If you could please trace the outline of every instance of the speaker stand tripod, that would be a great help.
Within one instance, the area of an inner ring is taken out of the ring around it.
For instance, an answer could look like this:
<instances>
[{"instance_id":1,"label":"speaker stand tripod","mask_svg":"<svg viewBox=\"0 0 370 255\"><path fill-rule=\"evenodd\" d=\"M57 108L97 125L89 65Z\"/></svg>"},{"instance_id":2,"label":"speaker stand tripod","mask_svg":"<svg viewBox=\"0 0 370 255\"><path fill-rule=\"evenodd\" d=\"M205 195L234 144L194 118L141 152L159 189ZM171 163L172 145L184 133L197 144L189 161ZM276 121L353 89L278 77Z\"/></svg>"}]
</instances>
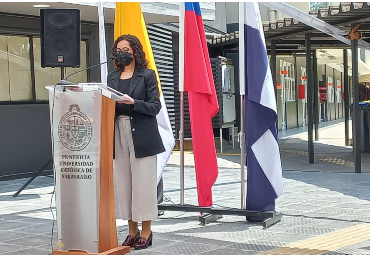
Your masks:
<instances>
[{"instance_id":1,"label":"speaker stand tripod","mask_svg":"<svg viewBox=\"0 0 370 255\"><path fill-rule=\"evenodd\" d=\"M33 180L39 175L40 175L43 170L45 170L45 169L52 161L52 159L51 159L37 172L22 186L13 196L13 197L17 197Z\"/></svg>"},{"instance_id":2,"label":"speaker stand tripod","mask_svg":"<svg viewBox=\"0 0 370 255\"><path fill-rule=\"evenodd\" d=\"M30 178L17 192L13 194L13 197L17 197L32 181L44 171L47 166L51 163L53 159L50 159L45 165ZM62 81L65 77L65 67L61 67L61 79Z\"/></svg>"}]
</instances>

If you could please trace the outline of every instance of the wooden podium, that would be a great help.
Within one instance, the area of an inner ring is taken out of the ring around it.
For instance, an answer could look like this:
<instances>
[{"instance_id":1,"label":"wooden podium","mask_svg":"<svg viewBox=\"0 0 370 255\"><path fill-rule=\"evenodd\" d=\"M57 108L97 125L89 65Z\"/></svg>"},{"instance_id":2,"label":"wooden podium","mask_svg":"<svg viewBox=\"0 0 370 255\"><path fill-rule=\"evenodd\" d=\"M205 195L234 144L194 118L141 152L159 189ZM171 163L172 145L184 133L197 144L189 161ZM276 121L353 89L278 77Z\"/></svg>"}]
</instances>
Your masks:
<instances>
[{"instance_id":1,"label":"wooden podium","mask_svg":"<svg viewBox=\"0 0 370 255\"><path fill-rule=\"evenodd\" d=\"M115 101L119 100L120 93L109 88L103 84L81 84L72 86L59 85L46 87L49 91L50 118L51 122L53 150L56 203L58 234L57 250L53 250L53 255L79 255L83 254L118 255L129 253L131 248L127 246L119 246L117 235L115 211L114 190L113 167L114 119Z\"/></svg>"}]
</instances>

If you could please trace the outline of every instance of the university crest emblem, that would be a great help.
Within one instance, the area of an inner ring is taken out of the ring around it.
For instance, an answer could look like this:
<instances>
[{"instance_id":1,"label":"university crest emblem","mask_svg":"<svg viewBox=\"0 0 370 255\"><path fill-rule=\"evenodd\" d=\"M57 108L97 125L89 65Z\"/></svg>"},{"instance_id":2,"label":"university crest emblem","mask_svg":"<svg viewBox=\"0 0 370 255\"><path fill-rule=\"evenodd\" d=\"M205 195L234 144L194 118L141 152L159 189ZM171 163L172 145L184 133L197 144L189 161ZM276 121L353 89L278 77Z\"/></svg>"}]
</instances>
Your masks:
<instances>
[{"instance_id":1,"label":"university crest emblem","mask_svg":"<svg viewBox=\"0 0 370 255\"><path fill-rule=\"evenodd\" d=\"M58 132L61 143L69 150L74 151L78 151L82 150L90 143L92 135L92 127L90 121L86 115L81 112L79 107L76 103L69 106L69 111L61 117L58 127Z\"/></svg>"}]
</instances>

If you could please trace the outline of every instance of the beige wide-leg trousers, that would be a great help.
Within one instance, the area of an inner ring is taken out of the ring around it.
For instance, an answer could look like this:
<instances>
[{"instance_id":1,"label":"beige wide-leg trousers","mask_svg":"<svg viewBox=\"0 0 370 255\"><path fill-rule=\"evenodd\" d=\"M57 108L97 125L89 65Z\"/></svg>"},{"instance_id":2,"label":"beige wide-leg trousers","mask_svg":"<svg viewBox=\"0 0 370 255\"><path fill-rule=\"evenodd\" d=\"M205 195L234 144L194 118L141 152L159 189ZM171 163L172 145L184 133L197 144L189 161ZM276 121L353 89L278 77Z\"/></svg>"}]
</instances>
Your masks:
<instances>
[{"instance_id":1,"label":"beige wide-leg trousers","mask_svg":"<svg viewBox=\"0 0 370 255\"><path fill-rule=\"evenodd\" d=\"M137 158L135 157L130 120L128 116L118 116L115 125L115 149L114 172L115 196L116 218L138 222L153 220L157 219L158 215L157 202L157 190L156 183L157 179L156 168L157 164L156 159L156 155L142 158Z\"/></svg>"}]
</instances>

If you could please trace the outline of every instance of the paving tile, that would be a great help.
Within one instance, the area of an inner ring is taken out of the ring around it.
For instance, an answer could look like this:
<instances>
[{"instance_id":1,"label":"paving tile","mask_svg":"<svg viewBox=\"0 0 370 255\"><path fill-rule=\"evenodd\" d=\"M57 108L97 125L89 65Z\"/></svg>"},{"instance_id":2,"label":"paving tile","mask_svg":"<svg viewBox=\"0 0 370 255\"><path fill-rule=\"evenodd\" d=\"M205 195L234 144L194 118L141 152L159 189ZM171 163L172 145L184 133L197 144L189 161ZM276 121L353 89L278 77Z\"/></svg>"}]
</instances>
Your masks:
<instances>
[{"instance_id":1,"label":"paving tile","mask_svg":"<svg viewBox=\"0 0 370 255\"><path fill-rule=\"evenodd\" d=\"M332 232L333 232L337 229L326 227L307 226L299 226L301 227L297 227L289 228L285 231L290 234L294 234L310 236L317 236L326 234Z\"/></svg>"},{"instance_id":2,"label":"paving tile","mask_svg":"<svg viewBox=\"0 0 370 255\"><path fill-rule=\"evenodd\" d=\"M31 235L33 236L23 237L19 238L5 241L2 243L9 244L22 245L34 247L39 246L50 244L51 240L50 238L45 236L39 235Z\"/></svg>"},{"instance_id":3,"label":"paving tile","mask_svg":"<svg viewBox=\"0 0 370 255\"><path fill-rule=\"evenodd\" d=\"M200 254L205 255L252 255L260 253L261 252L255 251L251 251L241 250L229 248L221 248L213 250L206 252Z\"/></svg>"},{"instance_id":4,"label":"paving tile","mask_svg":"<svg viewBox=\"0 0 370 255\"><path fill-rule=\"evenodd\" d=\"M25 224L31 223L38 224L48 224L52 225L53 220L49 219L45 219L30 217L24 217L21 219L16 221L19 221ZM54 217L56 218L56 214ZM51 215L51 212L50 213Z\"/></svg>"},{"instance_id":5,"label":"paving tile","mask_svg":"<svg viewBox=\"0 0 370 255\"><path fill-rule=\"evenodd\" d=\"M368 251L364 251L356 249L353 249L343 248L341 249L337 249L339 250L329 252L322 255L368 255L369 253Z\"/></svg>"},{"instance_id":6,"label":"paving tile","mask_svg":"<svg viewBox=\"0 0 370 255\"><path fill-rule=\"evenodd\" d=\"M36 226L36 224L26 224L22 222L16 221L5 221L5 223L2 223L0 226L0 230L13 230L20 229L24 228L28 226Z\"/></svg>"},{"instance_id":7,"label":"paving tile","mask_svg":"<svg viewBox=\"0 0 370 255\"><path fill-rule=\"evenodd\" d=\"M23 217L13 213L8 213L8 211L6 211L6 213L1 214L0 212L0 219L9 221L13 221L22 220L26 218L27 217Z\"/></svg>"},{"instance_id":8,"label":"paving tile","mask_svg":"<svg viewBox=\"0 0 370 255\"><path fill-rule=\"evenodd\" d=\"M27 233L38 234L42 234L46 235L51 234L52 228L52 224L41 224L30 226L28 226L23 223L24 228L15 229L10 231L21 233ZM54 226L54 232L56 232L57 228L58 227Z\"/></svg>"},{"instance_id":9,"label":"paving tile","mask_svg":"<svg viewBox=\"0 0 370 255\"><path fill-rule=\"evenodd\" d=\"M153 247L149 247L149 248L142 250L131 250L129 254L147 255L176 255L172 253L159 252L153 251Z\"/></svg>"},{"instance_id":10,"label":"paving tile","mask_svg":"<svg viewBox=\"0 0 370 255\"><path fill-rule=\"evenodd\" d=\"M0 243L3 242L10 240L26 237L32 237L33 234L27 233L16 233L16 232L0 230Z\"/></svg>"},{"instance_id":11,"label":"paving tile","mask_svg":"<svg viewBox=\"0 0 370 255\"><path fill-rule=\"evenodd\" d=\"M14 245L10 244L0 243L0 254L2 253L15 251L24 249L29 248L31 248L26 246L20 245Z\"/></svg>"},{"instance_id":12,"label":"paving tile","mask_svg":"<svg viewBox=\"0 0 370 255\"><path fill-rule=\"evenodd\" d=\"M168 240L180 241L182 242L192 238L191 236L187 236L181 235L170 233L154 233L153 236L155 235L156 237L161 239Z\"/></svg>"},{"instance_id":13,"label":"paving tile","mask_svg":"<svg viewBox=\"0 0 370 255\"><path fill-rule=\"evenodd\" d=\"M22 249L15 251L3 253L0 253L0 254L9 255L49 255L51 254L51 250L48 250L50 251L34 248L25 248L27 249Z\"/></svg>"},{"instance_id":14,"label":"paving tile","mask_svg":"<svg viewBox=\"0 0 370 255\"><path fill-rule=\"evenodd\" d=\"M187 239L186 242L189 243L203 244L219 246L220 247L222 247L234 244L234 242L231 242L219 240L215 240L211 238L206 238L194 237L196 238Z\"/></svg>"},{"instance_id":15,"label":"paving tile","mask_svg":"<svg viewBox=\"0 0 370 255\"><path fill-rule=\"evenodd\" d=\"M282 247L288 244L287 242L281 242L265 240L253 240L249 242L238 243L228 246L230 248L238 249L243 250L254 251L263 252L272 250L277 248Z\"/></svg>"},{"instance_id":16,"label":"paving tile","mask_svg":"<svg viewBox=\"0 0 370 255\"><path fill-rule=\"evenodd\" d=\"M165 246L164 247L154 248L153 251L160 252L177 254L192 255L198 254L209 251L214 250L218 248L219 247L214 245L200 244L184 242L180 242L182 243L178 243Z\"/></svg>"}]
</instances>

